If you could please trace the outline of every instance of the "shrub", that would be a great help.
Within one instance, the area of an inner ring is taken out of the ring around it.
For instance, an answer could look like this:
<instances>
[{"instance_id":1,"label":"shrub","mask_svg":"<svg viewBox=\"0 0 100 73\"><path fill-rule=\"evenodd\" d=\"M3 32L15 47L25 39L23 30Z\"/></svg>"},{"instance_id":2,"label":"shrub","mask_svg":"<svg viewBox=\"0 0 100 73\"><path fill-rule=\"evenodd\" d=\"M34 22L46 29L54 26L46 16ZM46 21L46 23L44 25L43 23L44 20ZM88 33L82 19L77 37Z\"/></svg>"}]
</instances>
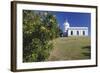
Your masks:
<instances>
[{"instance_id":1,"label":"shrub","mask_svg":"<svg viewBox=\"0 0 100 73\"><path fill-rule=\"evenodd\" d=\"M52 42L49 42L56 38L59 37L59 30L57 24L56 18L54 17L52 13L47 12L35 11L27 10L23 10L23 62L35 62L44 61L49 57L51 49L53 49L53 45Z\"/></svg>"}]
</instances>

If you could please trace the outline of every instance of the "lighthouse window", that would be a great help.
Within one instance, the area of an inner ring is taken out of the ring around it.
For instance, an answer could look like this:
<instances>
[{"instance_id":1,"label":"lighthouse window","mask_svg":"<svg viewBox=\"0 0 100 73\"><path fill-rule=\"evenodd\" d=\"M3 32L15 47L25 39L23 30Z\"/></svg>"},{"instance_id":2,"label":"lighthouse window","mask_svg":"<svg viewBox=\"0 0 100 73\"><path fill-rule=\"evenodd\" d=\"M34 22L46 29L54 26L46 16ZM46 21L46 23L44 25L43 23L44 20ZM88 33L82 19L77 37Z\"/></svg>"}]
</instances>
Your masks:
<instances>
[{"instance_id":1,"label":"lighthouse window","mask_svg":"<svg viewBox=\"0 0 100 73\"><path fill-rule=\"evenodd\" d=\"M73 35L73 31L71 31L71 35Z\"/></svg>"},{"instance_id":2,"label":"lighthouse window","mask_svg":"<svg viewBox=\"0 0 100 73\"><path fill-rule=\"evenodd\" d=\"M85 35L85 31L83 31L83 35Z\"/></svg>"},{"instance_id":3,"label":"lighthouse window","mask_svg":"<svg viewBox=\"0 0 100 73\"><path fill-rule=\"evenodd\" d=\"M77 31L77 35L79 35L79 31Z\"/></svg>"}]
</instances>

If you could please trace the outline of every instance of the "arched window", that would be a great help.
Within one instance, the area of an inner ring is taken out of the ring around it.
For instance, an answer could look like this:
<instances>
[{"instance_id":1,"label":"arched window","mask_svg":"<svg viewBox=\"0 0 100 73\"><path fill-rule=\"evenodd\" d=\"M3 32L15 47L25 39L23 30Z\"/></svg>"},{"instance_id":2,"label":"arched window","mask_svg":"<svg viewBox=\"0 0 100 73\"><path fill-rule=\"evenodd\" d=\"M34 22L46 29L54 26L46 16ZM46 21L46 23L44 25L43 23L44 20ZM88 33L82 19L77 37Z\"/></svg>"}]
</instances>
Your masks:
<instances>
[{"instance_id":1,"label":"arched window","mask_svg":"<svg viewBox=\"0 0 100 73\"><path fill-rule=\"evenodd\" d=\"M83 35L85 35L85 31L83 31Z\"/></svg>"},{"instance_id":2,"label":"arched window","mask_svg":"<svg viewBox=\"0 0 100 73\"><path fill-rule=\"evenodd\" d=\"M71 35L73 35L73 31L71 31Z\"/></svg>"},{"instance_id":3,"label":"arched window","mask_svg":"<svg viewBox=\"0 0 100 73\"><path fill-rule=\"evenodd\" d=\"M79 31L77 31L77 35L79 35Z\"/></svg>"}]
</instances>

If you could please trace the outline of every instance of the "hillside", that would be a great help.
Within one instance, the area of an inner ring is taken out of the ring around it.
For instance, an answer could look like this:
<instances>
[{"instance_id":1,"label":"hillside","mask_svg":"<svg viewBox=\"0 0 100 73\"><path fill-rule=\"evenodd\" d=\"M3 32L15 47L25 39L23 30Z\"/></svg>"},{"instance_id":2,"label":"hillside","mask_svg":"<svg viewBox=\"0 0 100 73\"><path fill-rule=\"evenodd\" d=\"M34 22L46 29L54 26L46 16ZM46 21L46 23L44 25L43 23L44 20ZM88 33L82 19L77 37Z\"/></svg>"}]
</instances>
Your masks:
<instances>
[{"instance_id":1,"label":"hillside","mask_svg":"<svg viewBox=\"0 0 100 73\"><path fill-rule=\"evenodd\" d=\"M61 60L77 60L86 59L90 59L91 57L90 51L91 53L90 44L90 38L88 37L60 37L62 38L58 38L54 40L53 39L54 47L54 48L50 54L49 58L47 59L50 61L55 61L58 60L56 61Z\"/></svg>"}]
</instances>

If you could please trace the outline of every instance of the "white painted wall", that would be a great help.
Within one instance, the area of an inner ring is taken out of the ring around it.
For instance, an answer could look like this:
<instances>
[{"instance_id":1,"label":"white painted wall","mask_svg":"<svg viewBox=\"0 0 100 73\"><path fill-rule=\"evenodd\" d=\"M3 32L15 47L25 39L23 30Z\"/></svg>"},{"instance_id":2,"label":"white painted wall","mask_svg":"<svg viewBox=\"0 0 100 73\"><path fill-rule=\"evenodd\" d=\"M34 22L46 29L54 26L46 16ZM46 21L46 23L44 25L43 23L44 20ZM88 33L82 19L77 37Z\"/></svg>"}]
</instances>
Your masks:
<instances>
[{"instance_id":1,"label":"white painted wall","mask_svg":"<svg viewBox=\"0 0 100 73\"><path fill-rule=\"evenodd\" d=\"M10 52L11 54L10 49L10 33L11 35L10 30L10 1L12 0L0 0L0 73L14 73L10 71ZM100 46L99 44L98 47L98 57L99 55L98 59L99 65L98 67L84 68L67 69L53 70L40 71L36 71L32 72L34 71L20 72L13 72L16 73L100 73ZM53 2L60 3L75 4L91 5L99 5L99 9L100 7L100 0L28 0L31 1L35 1L40 2L38 1L43 2L50 2L55 3ZM100 33L98 33L98 43L100 44ZM100 31L100 25L99 25L98 26L98 31ZM98 16L100 16L100 8L99 10L98 14L99 12ZM98 20L100 19L100 17L98 17ZM99 24L100 24L100 22L99 20L98 23Z\"/></svg>"},{"instance_id":2,"label":"white painted wall","mask_svg":"<svg viewBox=\"0 0 100 73\"><path fill-rule=\"evenodd\" d=\"M88 36L88 30L77 30L78 29L70 30L72 29L68 30L68 36ZM79 32L79 35L77 35L77 31ZM85 32L85 35L83 35L83 31ZM71 34L71 32L72 30L73 34Z\"/></svg>"},{"instance_id":3,"label":"white painted wall","mask_svg":"<svg viewBox=\"0 0 100 73\"><path fill-rule=\"evenodd\" d=\"M85 30L85 35L88 36L89 35L88 30Z\"/></svg>"}]
</instances>

